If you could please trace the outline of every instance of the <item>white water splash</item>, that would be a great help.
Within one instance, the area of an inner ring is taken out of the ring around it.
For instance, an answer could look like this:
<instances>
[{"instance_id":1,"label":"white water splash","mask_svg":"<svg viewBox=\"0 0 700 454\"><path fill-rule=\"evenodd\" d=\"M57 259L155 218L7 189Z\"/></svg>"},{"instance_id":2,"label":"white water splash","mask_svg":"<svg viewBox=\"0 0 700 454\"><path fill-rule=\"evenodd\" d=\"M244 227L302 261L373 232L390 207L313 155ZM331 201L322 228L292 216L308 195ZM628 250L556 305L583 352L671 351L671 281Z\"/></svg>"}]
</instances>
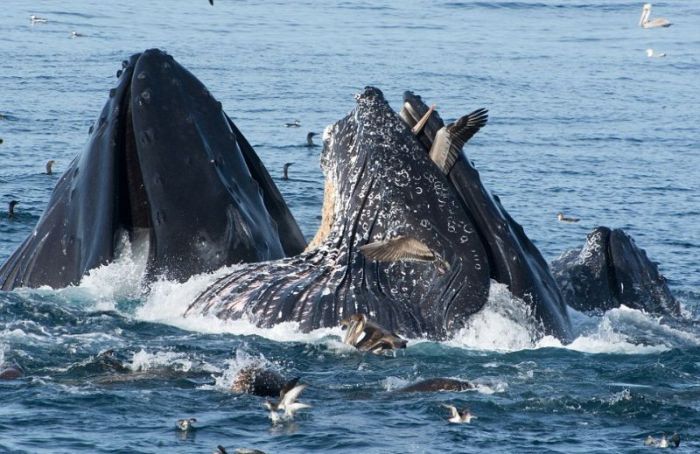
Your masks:
<instances>
[{"instance_id":1,"label":"white water splash","mask_svg":"<svg viewBox=\"0 0 700 454\"><path fill-rule=\"evenodd\" d=\"M452 346L473 349L485 350L506 351L520 350L534 347L538 339L539 326L534 320L526 303L512 295L506 285L492 281L488 301L482 310L471 316L465 327L456 333L446 344Z\"/></svg>"},{"instance_id":2,"label":"white water splash","mask_svg":"<svg viewBox=\"0 0 700 454\"><path fill-rule=\"evenodd\" d=\"M220 375L213 376L215 383L212 385L202 385L199 389L214 389L222 391L231 391L235 381L238 376L240 371L250 366L259 366L264 369L275 369L275 366L268 361L262 354L255 356L251 354L244 348L237 348L235 357L225 361L225 368Z\"/></svg>"},{"instance_id":3,"label":"white water splash","mask_svg":"<svg viewBox=\"0 0 700 454\"><path fill-rule=\"evenodd\" d=\"M481 311L473 315L464 328L443 344L453 347L490 351L509 352L527 349L548 348L562 348L589 353L638 354L658 353L680 345L700 345L700 339L696 334L661 323L659 318L640 311L624 307L610 310L601 317L590 317L570 310L577 335L572 343L565 345L552 336L541 336L541 327L534 319L527 304L512 295L506 286L492 281L488 302ZM44 293L53 292L70 300L89 301L98 310L114 310L119 299L146 299L145 303L137 309L134 315L139 320L168 324L186 330L203 333L226 333L240 335L256 335L280 342L323 343L332 353L344 355L353 350L340 342L343 333L340 327L324 328L307 333L300 332L297 322L282 323L270 328L259 328L246 319L234 320L223 320L211 315L192 314L185 318L183 314L196 297L218 279L235 270L236 266L226 267L211 273L194 276L184 283L161 280L152 283L148 294L144 293L143 279L147 255L143 247L135 251L127 241L123 241L121 252L115 262L92 270L78 286L55 291L47 289L21 291ZM425 339L412 339L408 347L425 342ZM646 336L635 335L641 332Z\"/></svg>"},{"instance_id":4,"label":"white water splash","mask_svg":"<svg viewBox=\"0 0 700 454\"><path fill-rule=\"evenodd\" d=\"M134 353L130 363L125 364L128 368L135 372L141 372L155 369L170 368L184 372L190 371L193 367L193 363L184 353L180 353L167 351L162 351L150 353L142 349L138 352Z\"/></svg>"}]
</instances>

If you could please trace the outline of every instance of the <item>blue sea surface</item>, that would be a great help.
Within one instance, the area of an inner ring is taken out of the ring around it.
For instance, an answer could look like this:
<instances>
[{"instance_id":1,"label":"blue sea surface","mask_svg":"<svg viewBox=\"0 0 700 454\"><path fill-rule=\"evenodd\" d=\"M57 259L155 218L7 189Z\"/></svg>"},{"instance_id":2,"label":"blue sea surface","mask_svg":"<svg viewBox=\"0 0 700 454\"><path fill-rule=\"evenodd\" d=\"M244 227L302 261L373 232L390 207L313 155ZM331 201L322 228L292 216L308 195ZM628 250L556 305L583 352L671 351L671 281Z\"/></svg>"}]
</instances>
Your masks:
<instances>
[{"instance_id":1,"label":"blue sea surface","mask_svg":"<svg viewBox=\"0 0 700 454\"><path fill-rule=\"evenodd\" d=\"M62 171L86 144L89 130L116 82L115 73L129 55L156 46L169 52L207 86L253 145L270 172L309 239L319 225L323 191L318 148L304 147L307 131L319 132L354 108L353 95L367 85L377 85L397 111L408 88L437 106L443 118L454 119L481 106L490 109L489 123L465 148L487 187L496 194L548 260L584 242L586 233L598 225L625 228L659 265L684 310L685 321L669 321L624 307L594 318L572 312L577 338L569 346L537 335L504 286L494 285L488 306L452 339L441 343L412 339L407 349L392 356L366 355L341 344L339 328L302 334L290 323L262 330L243 322L181 316L186 307L216 276L199 276L183 284L160 281L145 289L138 253L127 248L121 259L88 275L79 286L58 290L46 288L0 292L0 362L18 362L27 372L23 379L0 382L0 452L115 452L172 453L211 452L216 446L257 448L269 453L339 452L402 453L445 452L644 452L643 438L679 432L682 452L700 451L700 1L655 2L652 15L673 21L668 29L641 29L638 24L643 2L610 0L444 1L277 1L189 0L109 1L87 0L39 1L2 0L0 30L0 263L10 255L35 226ZM259 397L232 393L229 389L237 370L257 362L310 384L300 399L313 406L290 423L272 425ZM437 375L475 382L476 390L458 393L398 394L396 388ZM445 402L468 408L479 417L467 425L448 425ZM176 418L197 417L199 429L186 435L175 430ZM115 370L96 356L111 348L126 370ZM582 218L576 225L556 222L557 211ZM16 220L7 219L7 202L19 199ZM43 174L48 159L56 159L56 175ZM289 181L281 180L282 164L292 161ZM647 47L667 54L666 58L646 58ZM32 25L31 13L49 19ZM302 128L284 127L299 118Z\"/></svg>"}]
</instances>

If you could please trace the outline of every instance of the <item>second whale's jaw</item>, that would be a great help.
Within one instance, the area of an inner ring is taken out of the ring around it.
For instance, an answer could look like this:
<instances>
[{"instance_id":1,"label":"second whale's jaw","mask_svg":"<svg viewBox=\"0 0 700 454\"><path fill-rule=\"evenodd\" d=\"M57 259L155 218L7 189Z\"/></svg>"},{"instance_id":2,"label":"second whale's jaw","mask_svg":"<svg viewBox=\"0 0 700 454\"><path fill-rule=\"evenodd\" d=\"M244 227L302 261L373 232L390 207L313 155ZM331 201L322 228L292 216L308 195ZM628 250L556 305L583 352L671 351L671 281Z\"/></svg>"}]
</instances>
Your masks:
<instances>
[{"instance_id":1,"label":"second whale's jaw","mask_svg":"<svg viewBox=\"0 0 700 454\"><path fill-rule=\"evenodd\" d=\"M485 255L474 228L444 176L431 161L408 127L389 106L379 90L369 87L357 97L357 105L349 115L330 127L325 134L321 163L330 185L326 188L334 200L323 210L331 213L315 248L299 256L279 261L247 266L233 272L206 291L188 308L188 314L205 312L224 318L247 317L262 327L286 321L297 321L303 330L339 325L341 319L356 313L364 313L385 328L403 335L442 338L463 325L469 316L481 309L487 300L490 280L487 265L481 261ZM413 237L435 252L448 265L443 267L431 261L402 261L386 262L367 259L360 251L360 247L369 243L401 236Z\"/></svg>"},{"instance_id":2,"label":"second whale's jaw","mask_svg":"<svg viewBox=\"0 0 700 454\"><path fill-rule=\"evenodd\" d=\"M302 252L305 242L297 225L272 180L253 150L203 84L170 56L156 48L133 56L122 64L116 87L112 89L98 120L90 130L90 139L84 151L76 157L59 181L35 230L0 269L0 288L8 290L20 286L35 287L46 285L56 288L78 283L89 270L114 260L123 233L148 247L148 274L180 280L230 264L276 259ZM283 241L277 228L285 232Z\"/></svg>"}]
</instances>

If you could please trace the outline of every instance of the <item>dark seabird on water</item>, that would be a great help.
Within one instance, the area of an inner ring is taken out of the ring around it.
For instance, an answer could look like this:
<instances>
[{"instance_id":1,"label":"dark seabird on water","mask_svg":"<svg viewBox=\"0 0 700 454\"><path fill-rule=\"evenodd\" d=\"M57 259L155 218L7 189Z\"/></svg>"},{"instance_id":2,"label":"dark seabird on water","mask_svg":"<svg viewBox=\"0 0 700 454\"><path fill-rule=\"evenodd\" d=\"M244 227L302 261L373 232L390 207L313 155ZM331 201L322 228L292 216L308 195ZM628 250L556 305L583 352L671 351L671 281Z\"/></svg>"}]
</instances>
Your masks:
<instances>
[{"instance_id":1,"label":"dark seabird on water","mask_svg":"<svg viewBox=\"0 0 700 454\"><path fill-rule=\"evenodd\" d=\"M308 132L307 137L307 141L306 146L309 147L313 147L317 146L313 141L313 137L317 134L313 132Z\"/></svg>"},{"instance_id":2,"label":"dark seabird on water","mask_svg":"<svg viewBox=\"0 0 700 454\"><path fill-rule=\"evenodd\" d=\"M9 202L8 218L11 219L15 218L16 215L15 214L14 209L17 204L19 204L19 201L15 200L13 200Z\"/></svg>"},{"instance_id":3,"label":"dark seabird on water","mask_svg":"<svg viewBox=\"0 0 700 454\"><path fill-rule=\"evenodd\" d=\"M46 23L49 21L45 18L43 18L35 15L31 15L30 18L30 20L32 24L39 23Z\"/></svg>"},{"instance_id":4,"label":"dark seabird on water","mask_svg":"<svg viewBox=\"0 0 700 454\"><path fill-rule=\"evenodd\" d=\"M46 174L48 175L52 175L53 173L52 168L55 163L55 160L48 160L46 164Z\"/></svg>"},{"instance_id":5,"label":"dark seabird on water","mask_svg":"<svg viewBox=\"0 0 700 454\"><path fill-rule=\"evenodd\" d=\"M285 163L283 167L283 175L282 179L284 180L288 180L288 170L291 165L293 165L293 163Z\"/></svg>"},{"instance_id":6,"label":"dark seabird on water","mask_svg":"<svg viewBox=\"0 0 700 454\"><path fill-rule=\"evenodd\" d=\"M288 128L297 128L301 126L300 120L296 119L294 121L289 123L285 123L285 126Z\"/></svg>"}]
</instances>

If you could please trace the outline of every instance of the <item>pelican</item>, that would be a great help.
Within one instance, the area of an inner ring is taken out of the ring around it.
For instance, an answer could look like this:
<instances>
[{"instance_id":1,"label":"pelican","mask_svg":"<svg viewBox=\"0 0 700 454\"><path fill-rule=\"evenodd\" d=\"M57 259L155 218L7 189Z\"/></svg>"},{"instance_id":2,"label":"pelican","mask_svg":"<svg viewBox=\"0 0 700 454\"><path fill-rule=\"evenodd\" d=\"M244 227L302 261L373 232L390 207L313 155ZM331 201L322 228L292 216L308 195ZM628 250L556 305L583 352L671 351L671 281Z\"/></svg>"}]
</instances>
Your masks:
<instances>
[{"instance_id":1,"label":"pelican","mask_svg":"<svg viewBox=\"0 0 700 454\"><path fill-rule=\"evenodd\" d=\"M662 52L660 53L656 53L653 49L649 48L650 49L646 49L646 54L648 58L659 58L666 57L666 54Z\"/></svg>"},{"instance_id":2,"label":"pelican","mask_svg":"<svg viewBox=\"0 0 700 454\"><path fill-rule=\"evenodd\" d=\"M643 28L651 28L668 27L673 24L667 19L665 18L657 18L649 21L649 17L651 13L651 9L652 5L649 3L644 4L642 13L640 19L639 26Z\"/></svg>"}]
</instances>

